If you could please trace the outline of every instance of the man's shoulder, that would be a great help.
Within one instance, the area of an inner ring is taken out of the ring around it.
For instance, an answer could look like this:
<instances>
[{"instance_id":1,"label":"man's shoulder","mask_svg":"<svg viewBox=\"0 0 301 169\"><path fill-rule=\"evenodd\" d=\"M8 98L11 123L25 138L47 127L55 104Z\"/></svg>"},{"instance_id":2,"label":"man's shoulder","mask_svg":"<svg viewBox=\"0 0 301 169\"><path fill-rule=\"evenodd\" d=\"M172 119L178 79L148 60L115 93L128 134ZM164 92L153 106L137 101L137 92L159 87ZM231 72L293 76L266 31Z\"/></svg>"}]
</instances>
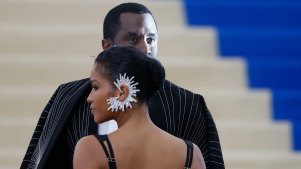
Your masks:
<instances>
[{"instance_id":1,"label":"man's shoulder","mask_svg":"<svg viewBox=\"0 0 301 169\"><path fill-rule=\"evenodd\" d=\"M61 88L70 87L75 86L73 87L83 86L81 85L86 85L88 83L89 79L90 78L83 78L85 79L75 80L70 82L64 83L60 85Z\"/></svg>"},{"instance_id":2,"label":"man's shoulder","mask_svg":"<svg viewBox=\"0 0 301 169\"><path fill-rule=\"evenodd\" d=\"M90 85L91 87L89 78L84 78L86 79L77 80L65 83L60 85L55 92L51 100L56 100L58 101L63 100L67 100L71 102L76 101L81 98L82 98L83 94L87 93L90 89L89 87Z\"/></svg>"},{"instance_id":3,"label":"man's shoulder","mask_svg":"<svg viewBox=\"0 0 301 169\"><path fill-rule=\"evenodd\" d=\"M189 95L196 95L201 97L203 96L197 93L195 93L186 89L184 89L184 88L177 85L173 83L168 80L165 80L163 88L165 90L177 91L181 93L185 93Z\"/></svg>"},{"instance_id":4,"label":"man's shoulder","mask_svg":"<svg viewBox=\"0 0 301 169\"><path fill-rule=\"evenodd\" d=\"M86 79L77 80L69 82L59 85L59 86L56 91L57 95L68 96L73 95L71 96L80 95L85 92L90 90L89 86L91 86L89 78L84 78Z\"/></svg>"}]
</instances>

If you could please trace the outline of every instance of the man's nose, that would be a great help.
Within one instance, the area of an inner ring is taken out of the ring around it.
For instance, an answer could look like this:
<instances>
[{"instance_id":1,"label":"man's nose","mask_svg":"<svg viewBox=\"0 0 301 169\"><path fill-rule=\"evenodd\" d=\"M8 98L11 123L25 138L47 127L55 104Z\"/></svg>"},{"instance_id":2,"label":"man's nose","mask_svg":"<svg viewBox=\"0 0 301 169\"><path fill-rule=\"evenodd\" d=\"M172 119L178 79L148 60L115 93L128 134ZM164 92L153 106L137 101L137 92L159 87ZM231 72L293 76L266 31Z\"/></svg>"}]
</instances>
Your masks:
<instances>
[{"instance_id":1,"label":"man's nose","mask_svg":"<svg viewBox=\"0 0 301 169\"><path fill-rule=\"evenodd\" d=\"M151 54L151 50L149 44L145 41L144 41L141 43L140 50L146 54L146 55L150 55Z\"/></svg>"}]
</instances>

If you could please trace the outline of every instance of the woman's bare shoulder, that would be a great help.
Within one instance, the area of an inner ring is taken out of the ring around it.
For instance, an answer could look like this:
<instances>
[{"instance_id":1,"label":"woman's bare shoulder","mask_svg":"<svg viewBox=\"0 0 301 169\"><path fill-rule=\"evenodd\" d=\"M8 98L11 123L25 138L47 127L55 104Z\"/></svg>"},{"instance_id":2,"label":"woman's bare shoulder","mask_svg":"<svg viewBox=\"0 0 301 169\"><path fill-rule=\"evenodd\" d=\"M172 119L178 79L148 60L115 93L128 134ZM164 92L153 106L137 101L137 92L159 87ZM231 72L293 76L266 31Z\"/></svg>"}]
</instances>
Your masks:
<instances>
[{"instance_id":1,"label":"woman's bare shoulder","mask_svg":"<svg viewBox=\"0 0 301 169\"><path fill-rule=\"evenodd\" d=\"M203 156L199 148L196 144L193 143L194 150L193 152L193 156L192 167L190 168L195 169L206 169L206 168Z\"/></svg>"},{"instance_id":2,"label":"woman's bare shoulder","mask_svg":"<svg viewBox=\"0 0 301 169\"><path fill-rule=\"evenodd\" d=\"M104 152L99 142L95 136L87 136L82 138L77 142L77 143L75 148L73 160L73 165L74 169L80 169L84 168L87 169L100 169L105 167L106 163L106 157Z\"/></svg>"}]
</instances>

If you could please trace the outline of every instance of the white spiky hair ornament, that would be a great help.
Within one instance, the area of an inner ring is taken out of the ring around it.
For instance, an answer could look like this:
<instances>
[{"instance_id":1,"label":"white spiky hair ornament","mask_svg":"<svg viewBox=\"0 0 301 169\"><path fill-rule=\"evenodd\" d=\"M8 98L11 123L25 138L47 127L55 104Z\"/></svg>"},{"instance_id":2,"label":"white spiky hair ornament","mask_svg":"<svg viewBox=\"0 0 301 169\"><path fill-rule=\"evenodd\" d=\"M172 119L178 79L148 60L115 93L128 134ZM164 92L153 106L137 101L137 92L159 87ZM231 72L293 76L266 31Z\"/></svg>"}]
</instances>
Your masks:
<instances>
[{"instance_id":1,"label":"white spiky hair ornament","mask_svg":"<svg viewBox=\"0 0 301 169\"><path fill-rule=\"evenodd\" d=\"M130 78L126 76L126 73L124 73L123 77L120 73L120 79L118 79L118 77L116 82L113 82L120 92L123 93L120 88L121 85L124 84L128 86L129 90L128 96L122 101L120 101L118 100L119 96L115 97L112 97L107 100L107 103L111 106L107 109L113 112L116 111L120 110L124 111L124 109L129 107L132 108L131 102L137 102L137 100L132 97L136 97L136 93L140 91L139 89L136 89L137 84L138 86L138 82L136 83L132 80L134 79L134 75Z\"/></svg>"}]
</instances>

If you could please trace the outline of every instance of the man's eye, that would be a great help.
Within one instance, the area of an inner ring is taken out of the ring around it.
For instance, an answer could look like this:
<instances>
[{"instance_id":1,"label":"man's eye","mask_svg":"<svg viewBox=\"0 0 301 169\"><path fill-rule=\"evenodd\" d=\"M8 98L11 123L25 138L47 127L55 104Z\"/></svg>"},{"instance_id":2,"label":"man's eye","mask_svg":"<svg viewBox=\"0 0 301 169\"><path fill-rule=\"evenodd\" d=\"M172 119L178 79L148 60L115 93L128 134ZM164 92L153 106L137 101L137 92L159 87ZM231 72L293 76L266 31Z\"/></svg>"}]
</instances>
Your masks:
<instances>
[{"instance_id":1,"label":"man's eye","mask_svg":"<svg viewBox=\"0 0 301 169\"><path fill-rule=\"evenodd\" d=\"M147 43L150 44L156 40L153 38L147 38Z\"/></svg>"},{"instance_id":2,"label":"man's eye","mask_svg":"<svg viewBox=\"0 0 301 169\"><path fill-rule=\"evenodd\" d=\"M137 42L137 39L135 38L129 38L128 41L135 43Z\"/></svg>"}]
</instances>

